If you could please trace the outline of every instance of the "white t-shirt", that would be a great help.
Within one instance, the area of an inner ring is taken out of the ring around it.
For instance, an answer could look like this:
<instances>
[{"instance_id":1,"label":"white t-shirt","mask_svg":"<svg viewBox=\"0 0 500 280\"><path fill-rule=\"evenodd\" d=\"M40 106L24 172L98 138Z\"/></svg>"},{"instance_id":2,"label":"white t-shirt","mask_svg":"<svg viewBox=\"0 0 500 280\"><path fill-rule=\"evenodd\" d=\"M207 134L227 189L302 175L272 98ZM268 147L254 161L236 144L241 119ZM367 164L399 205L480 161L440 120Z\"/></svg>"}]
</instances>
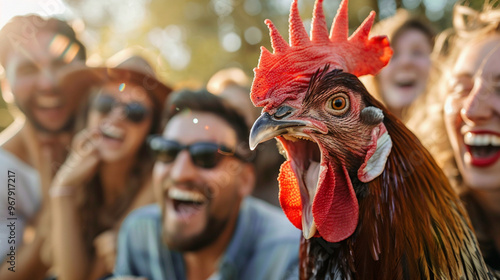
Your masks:
<instances>
[{"instance_id":1,"label":"white t-shirt","mask_svg":"<svg viewBox=\"0 0 500 280\"><path fill-rule=\"evenodd\" d=\"M21 246L23 238L23 233L27 222L34 217L40 206L41 201L40 182L39 174L37 170L23 162L14 155L0 147L0 260L4 260L8 254L12 254L11 250L11 246L15 248L17 259L17 252Z\"/></svg>"}]
</instances>

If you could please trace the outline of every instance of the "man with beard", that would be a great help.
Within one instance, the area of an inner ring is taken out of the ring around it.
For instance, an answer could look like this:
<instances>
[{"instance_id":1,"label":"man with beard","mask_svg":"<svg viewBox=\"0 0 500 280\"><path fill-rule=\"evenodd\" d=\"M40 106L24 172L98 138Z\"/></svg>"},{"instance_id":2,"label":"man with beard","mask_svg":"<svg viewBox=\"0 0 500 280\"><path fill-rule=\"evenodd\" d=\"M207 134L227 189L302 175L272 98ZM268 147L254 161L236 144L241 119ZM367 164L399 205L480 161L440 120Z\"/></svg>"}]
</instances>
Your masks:
<instances>
[{"instance_id":1,"label":"man with beard","mask_svg":"<svg viewBox=\"0 0 500 280\"><path fill-rule=\"evenodd\" d=\"M65 66L71 64L84 64L86 53L84 46L76 37L74 30L65 22L54 18L47 19L36 15L16 16L0 30L0 62L4 69L4 76L1 81L3 97L8 103L20 111L14 122L0 134L0 182L6 186L0 193L0 260L4 260L0 270L0 279L43 279L48 266L42 259L42 246L45 240L44 234L48 229L49 208L46 204L51 175L64 160L67 147L71 141L74 118L80 98L75 92L63 92L58 88L57 77ZM26 228L32 233L23 237ZM27 242L23 244L23 239L32 239Z\"/></svg>"},{"instance_id":2,"label":"man with beard","mask_svg":"<svg viewBox=\"0 0 500 280\"><path fill-rule=\"evenodd\" d=\"M157 160L153 172L153 183L158 205L147 206L132 213L125 221L119 234L117 261L115 267L115 275L120 277L127 276L145 277L150 280L213 279L297 279L300 232L288 223L281 210L255 198L249 197L255 182L254 168L251 162L253 158L248 146L248 128L243 117L223 99L204 90L177 92L169 102L167 118L168 122L162 135L149 137L149 145Z\"/></svg>"}]
</instances>

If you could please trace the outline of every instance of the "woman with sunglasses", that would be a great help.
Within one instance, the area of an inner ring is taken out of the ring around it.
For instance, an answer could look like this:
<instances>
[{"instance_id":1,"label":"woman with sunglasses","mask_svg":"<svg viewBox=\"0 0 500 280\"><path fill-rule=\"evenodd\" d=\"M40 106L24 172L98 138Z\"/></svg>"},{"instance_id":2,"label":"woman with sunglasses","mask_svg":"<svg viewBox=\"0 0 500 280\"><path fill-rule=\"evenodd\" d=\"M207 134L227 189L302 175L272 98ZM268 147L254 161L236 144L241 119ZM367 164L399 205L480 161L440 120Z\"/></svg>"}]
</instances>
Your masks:
<instances>
[{"instance_id":1,"label":"woman with sunglasses","mask_svg":"<svg viewBox=\"0 0 500 280\"><path fill-rule=\"evenodd\" d=\"M97 279L112 272L115 255L116 234L124 217L133 209L153 201L152 189L149 185L153 161L146 149L146 136L160 131L160 117L165 99L170 92L169 88L158 81L145 60L137 56L133 56L114 68L87 68L72 71L63 78L63 83L91 88L92 100L86 114L86 128L74 137L70 154L56 175L49 192L52 221L51 242L53 267L59 280Z\"/></svg>"}]
</instances>

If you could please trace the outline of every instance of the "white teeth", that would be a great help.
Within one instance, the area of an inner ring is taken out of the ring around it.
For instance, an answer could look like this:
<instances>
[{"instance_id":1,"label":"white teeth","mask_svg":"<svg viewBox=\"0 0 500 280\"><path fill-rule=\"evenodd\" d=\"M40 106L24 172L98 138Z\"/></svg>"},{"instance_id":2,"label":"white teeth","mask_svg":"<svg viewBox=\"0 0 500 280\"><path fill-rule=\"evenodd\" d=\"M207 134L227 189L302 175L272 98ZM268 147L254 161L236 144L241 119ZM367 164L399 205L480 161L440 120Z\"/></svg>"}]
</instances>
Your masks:
<instances>
[{"instance_id":1,"label":"white teeth","mask_svg":"<svg viewBox=\"0 0 500 280\"><path fill-rule=\"evenodd\" d=\"M39 95L36 99L37 106L48 109L58 107L60 106L62 102L61 101L59 97L40 96Z\"/></svg>"},{"instance_id":2,"label":"white teeth","mask_svg":"<svg viewBox=\"0 0 500 280\"><path fill-rule=\"evenodd\" d=\"M486 146L490 145L495 146L500 146L500 136L498 136L494 134L476 134L469 132L467 132L464 136L464 142L466 145L475 146Z\"/></svg>"},{"instance_id":3,"label":"white teeth","mask_svg":"<svg viewBox=\"0 0 500 280\"><path fill-rule=\"evenodd\" d=\"M172 199L191 202L204 203L205 201L205 197L201 194L197 192L179 189L177 188L169 188L168 193L168 197Z\"/></svg>"},{"instance_id":4,"label":"white teeth","mask_svg":"<svg viewBox=\"0 0 500 280\"><path fill-rule=\"evenodd\" d=\"M481 140L483 145L489 145L489 144L491 140L491 136L489 135L483 135Z\"/></svg>"},{"instance_id":5,"label":"white teeth","mask_svg":"<svg viewBox=\"0 0 500 280\"><path fill-rule=\"evenodd\" d=\"M104 135L111 138L119 139L123 139L125 134L125 132L121 129L115 126L107 125L109 126L103 126L101 129L101 130L103 134Z\"/></svg>"}]
</instances>

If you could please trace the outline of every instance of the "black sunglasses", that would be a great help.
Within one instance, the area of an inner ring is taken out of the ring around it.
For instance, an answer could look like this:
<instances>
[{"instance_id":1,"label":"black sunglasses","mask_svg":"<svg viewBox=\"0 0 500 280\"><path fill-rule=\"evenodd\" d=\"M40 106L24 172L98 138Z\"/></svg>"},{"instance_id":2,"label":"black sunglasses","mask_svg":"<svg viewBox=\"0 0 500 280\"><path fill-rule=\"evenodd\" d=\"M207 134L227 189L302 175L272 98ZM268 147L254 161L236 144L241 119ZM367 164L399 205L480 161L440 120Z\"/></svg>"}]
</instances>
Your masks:
<instances>
[{"instance_id":1,"label":"black sunglasses","mask_svg":"<svg viewBox=\"0 0 500 280\"><path fill-rule=\"evenodd\" d=\"M224 156L233 156L241 160L245 161L245 159L237 154L232 150L223 145L210 142L199 142L188 145L184 145L174 140L168 140L159 135L155 135L148 138L149 149L154 153L156 160L165 163L170 163L174 161L179 153L184 149L188 150L193 164L199 167L206 168L206 169L213 168L222 160Z\"/></svg>"},{"instance_id":2,"label":"black sunglasses","mask_svg":"<svg viewBox=\"0 0 500 280\"><path fill-rule=\"evenodd\" d=\"M124 108L124 113L126 118L132 122L139 123L143 121L149 113L149 110L145 106L138 102L123 103L116 100L113 96L106 94L99 94L94 100L92 108L97 111L103 114L108 114L116 107L120 106Z\"/></svg>"}]
</instances>

